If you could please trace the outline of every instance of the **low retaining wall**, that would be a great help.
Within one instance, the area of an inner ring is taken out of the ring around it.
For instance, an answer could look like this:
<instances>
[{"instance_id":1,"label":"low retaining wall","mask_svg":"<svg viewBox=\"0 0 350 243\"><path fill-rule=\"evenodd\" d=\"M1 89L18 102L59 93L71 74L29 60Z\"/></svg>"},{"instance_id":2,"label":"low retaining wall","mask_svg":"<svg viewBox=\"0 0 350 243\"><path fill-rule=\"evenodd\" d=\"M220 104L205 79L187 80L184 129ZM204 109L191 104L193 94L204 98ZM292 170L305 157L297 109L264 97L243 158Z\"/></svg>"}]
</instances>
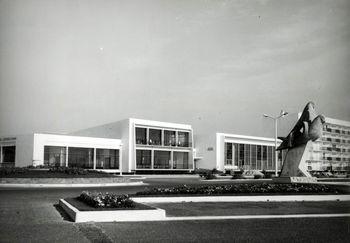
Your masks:
<instances>
[{"instance_id":1,"label":"low retaining wall","mask_svg":"<svg viewBox=\"0 0 350 243\"><path fill-rule=\"evenodd\" d=\"M97 211L80 211L76 208L63 199L59 199L59 204L71 218L75 222L87 222L91 221L98 222L124 222L147 221L157 221L166 219L166 214L165 210L157 208L153 209L141 210L119 210Z\"/></svg>"}]
</instances>

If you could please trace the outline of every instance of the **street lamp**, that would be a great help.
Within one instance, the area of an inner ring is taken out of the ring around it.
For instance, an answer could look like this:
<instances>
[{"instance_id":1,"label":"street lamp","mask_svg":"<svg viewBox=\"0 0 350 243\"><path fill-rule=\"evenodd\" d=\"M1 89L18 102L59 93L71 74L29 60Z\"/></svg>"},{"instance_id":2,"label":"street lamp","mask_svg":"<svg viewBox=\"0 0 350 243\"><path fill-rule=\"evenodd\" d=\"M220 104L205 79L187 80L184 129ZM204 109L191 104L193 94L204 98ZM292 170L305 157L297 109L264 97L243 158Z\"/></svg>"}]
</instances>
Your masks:
<instances>
[{"instance_id":1,"label":"street lamp","mask_svg":"<svg viewBox=\"0 0 350 243\"><path fill-rule=\"evenodd\" d=\"M273 117L266 114L263 114L264 117L273 119L274 120L275 130L275 172L276 178L278 175L278 162L277 147L277 124L278 119L279 119L289 114L288 113L287 111L281 110L280 115L276 117Z\"/></svg>"}]
</instances>

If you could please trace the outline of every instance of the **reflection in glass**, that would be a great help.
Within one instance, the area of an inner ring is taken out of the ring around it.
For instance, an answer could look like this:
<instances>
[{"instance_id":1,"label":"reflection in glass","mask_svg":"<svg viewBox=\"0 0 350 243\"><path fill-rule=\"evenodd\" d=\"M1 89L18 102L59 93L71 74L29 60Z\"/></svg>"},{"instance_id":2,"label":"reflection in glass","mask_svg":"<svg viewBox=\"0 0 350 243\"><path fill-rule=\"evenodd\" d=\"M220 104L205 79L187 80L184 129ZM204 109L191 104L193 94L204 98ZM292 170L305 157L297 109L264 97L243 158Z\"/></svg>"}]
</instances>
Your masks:
<instances>
[{"instance_id":1,"label":"reflection in glass","mask_svg":"<svg viewBox=\"0 0 350 243\"><path fill-rule=\"evenodd\" d=\"M66 147L60 146L44 146L44 165L51 166L65 166L66 160Z\"/></svg>"},{"instance_id":2,"label":"reflection in glass","mask_svg":"<svg viewBox=\"0 0 350 243\"><path fill-rule=\"evenodd\" d=\"M189 133L187 132L180 132L179 130L178 135L178 146L183 147L189 147Z\"/></svg>"},{"instance_id":3,"label":"reflection in glass","mask_svg":"<svg viewBox=\"0 0 350 243\"><path fill-rule=\"evenodd\" d=\"M151 150L136 150L136 164L138 169L150 169L151 167Z\"/></svg>"},{"instance_id":4,"label":"reflection in glass","mask_svg":"<svg viewBox=\"0 0 350 243\"><path fill-rule=\"evenodd\" d=\"M171 158L170 151L154 151L154 169L167 169L171 168L170 164L171 162Z\"/></svg>"},{"instance_id":5,"label":"reflection in glass","mask_svg":"<svg viewBox=\"0 0 350 243\"><path fill-rule=\"evenodd\" d=\"M189 162L188 164L189 158L188 160L189 156L188 152L174 152L173 155L174 162L173 167L173 169L188 169L189 167Z\"/></svg>"},{"instance_id":6,"label":"reflection in glass","mask_svg":"<svg viewBox=\"0 0 350 243\"><path fill-rule=\"evenodd\" d=\"M161 145L161 130L157 129L149 129L149 145Z\"/></svg>"},{"instance_id":7,"label":"reflection in glass","mask_svg":"<svg viewBox=\"0 0 350 243\"><path fill-rule=\"evenodd\" d=\"M146 128L142 128L136 127L136 144L147 144L147 130Z\"/></svg>"},{"instance_id":8,"label":"reflection in glass","mask_svg":"<svg viewBox=\"0 0 350 243\"><path fill-rule=\"evenodd\" d=\"M96 149L96 169L119 169L119 150L113 149Z\"/></svg>"},{"instance_id":9,"label":"reflection in glass","mask_svg":"<svg viewBox=\"0 0 350 243\"><path fill-rule=\"evenodd\" d=\"M93 168L93 161L94 153L93 148L83 148L73 147L69 147L68 150L68 166L71 167L75 167L91 169Z\"/></svg>"},{"instance_id":10,"label":"reflection in glass","mask_svg":"<svg viewBox=\"0 0 350 243\"><path fill-rule=\"evenodd\" d=\"M164 133L164 146L176 146L176 132L174 131L165 130Z\"/></svg>"}]
</instances>

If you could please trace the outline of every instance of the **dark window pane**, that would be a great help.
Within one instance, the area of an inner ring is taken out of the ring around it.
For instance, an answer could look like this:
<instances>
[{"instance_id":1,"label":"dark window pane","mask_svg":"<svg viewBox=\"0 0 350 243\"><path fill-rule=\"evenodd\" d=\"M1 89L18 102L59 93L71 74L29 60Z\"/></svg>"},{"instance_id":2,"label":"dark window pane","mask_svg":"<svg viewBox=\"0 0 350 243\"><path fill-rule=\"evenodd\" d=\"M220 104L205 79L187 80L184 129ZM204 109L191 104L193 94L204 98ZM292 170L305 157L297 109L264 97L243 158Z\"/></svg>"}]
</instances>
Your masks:
<instances>
[{"instance_id":1,"label":"dark window pane","mask_svg":"<svg viewBox=\"0 0 350 243\"><path fill-rule=\"evenodd\" d=\"M151 167L151 150L136 150L136 161L137 169L150 169Z\"/></svg>"},{"instance_id":2,"label":"dark window pane","mask_svg":"<svg viewBox=\"0 0 350 243\"><path fill-rule=\"evenodd\" d=\"M171 131L165 130L164 133L164 145L167 146L176 146L176 133L175 131Z\"/></svg>"},{"instance_id":3,"label":"dark window pane","mask_svg":"<svg viewBox=\"0 0 350 243\"><path fill-rule=\"evenodd\" d=\"M140 128L136 127L136 144L147 144L147 129L145 128Z\"/></svg>"},{"instance_id":4,"label":"dark window pane","mask_svg":"<svg viewBox=\"0 0 350 243\"><path fill-rule=\"evenodd\" d=\"M170 151L154 151L154 169L169 169L170 167L170 159L171 161L170 155Z\"/></svg>"},{"instance_id":5,"label":"dark window pane","mask_svg":"<svg viewBox=\"0 0 350 243\"><path fill-rule=\"evenodd\" d=\"M149 145L161 145L161 130L157 129L149 129Z\"/></svg>"},{"instance_id":6,"label":"dark window pane","mask_svg":"<svg viewBox=\"0 0 350 243\"><path fill-rule=\"evenodd\" d=\"M65 166L66 160L66 147L58 146L44 146L44 165L53 166Z\"/></svg>"},{"instance_id":7,"label":"dark window pane","mask_svg":"<svg viewBox=\"0 0 350 243\"><path fill-rule=\"evenodd\" d=\"M232 165L232 155L233 157L232 151L233 153L232 148L232 143L225 143L225 161L224 161L225 163L223 164L228 165Z\"/></svg>"},{"instance_id":8,"label":"dark window pane","mask_svg":"<svg viewBox=\"0 0 350 243\"><path fill-rule=\"evenodd\" d=\"M94 152L92 148L85 148L69 147L68 150L68 166L71 167L77 167L82 168L91 169L93 168L93 164Z\"/></svg>"},{"instance_id":9,"label":"dark window pane","mask_svg":"<svg viewBox=\"0 0 350 243\"><path fill-rule=\"evenodd\" d=\"M178 132L178 146L183 147L189 147L189 132Z\"/></svg>"},{"instance_id":10,"label":"dark window pane","mask_svg":"<svg viewBox=\"0 0 350 243\"><path fill-rule=\"evenodd\" d=\"M15 156L16 146L5 146L3 147L2 148L2 154L3 158L2 162L5 163L15 163Z\"/></svg>"},{"instance_id":11,"label":"dark window pane","mask_svg":"<svg viewBox=\"0 0 350 243\"><path fill-rule=\"evenodd\" d=\"M174 163L173 168L176 169L187 169L189 168L188 157L189 159L188 152L175 152L173 153L174 159Z\"/></svg>"},{"instance_id":12,"label":"dark window pane","mask_svg":"<svg viewBox=\"0 0 350 243\"><path fill-rule=\"evenodd\" d=\"M119 150L113 149L96 149L96 169L119 169Z\"/></svg>"}]
</instances>

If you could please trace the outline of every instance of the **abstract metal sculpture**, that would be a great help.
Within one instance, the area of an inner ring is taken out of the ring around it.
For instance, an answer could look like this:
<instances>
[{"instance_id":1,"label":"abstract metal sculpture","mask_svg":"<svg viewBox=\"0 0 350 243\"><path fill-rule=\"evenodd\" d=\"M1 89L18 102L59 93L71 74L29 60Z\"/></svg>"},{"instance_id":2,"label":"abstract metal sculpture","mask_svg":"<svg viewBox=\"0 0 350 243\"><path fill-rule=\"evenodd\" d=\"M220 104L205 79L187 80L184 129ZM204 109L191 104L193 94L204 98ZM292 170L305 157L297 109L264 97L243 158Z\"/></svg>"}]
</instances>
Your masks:
<instances>
[{"instance_id":1,"label":"abstract metal sculpture","mask_svg":"<svg viewBox=\"0 0 350 243\"><path fill-rule=\"evenodd\" d=\"M325 122L325 117L321 115L316 116L315 107L314 102L309 102L305 107L300 117L288 136L284 138L279 138L283 141L277 149L278 150L288 150L282 167L280 178L289 178L289 182L305 182L316 181L312 177L307 170L307 166L306 162L310 157L310 150L312 147L312 143L322 136L323 126ZM304 178L308 177L309 179Z\"/></svg>"}]
</instances>

